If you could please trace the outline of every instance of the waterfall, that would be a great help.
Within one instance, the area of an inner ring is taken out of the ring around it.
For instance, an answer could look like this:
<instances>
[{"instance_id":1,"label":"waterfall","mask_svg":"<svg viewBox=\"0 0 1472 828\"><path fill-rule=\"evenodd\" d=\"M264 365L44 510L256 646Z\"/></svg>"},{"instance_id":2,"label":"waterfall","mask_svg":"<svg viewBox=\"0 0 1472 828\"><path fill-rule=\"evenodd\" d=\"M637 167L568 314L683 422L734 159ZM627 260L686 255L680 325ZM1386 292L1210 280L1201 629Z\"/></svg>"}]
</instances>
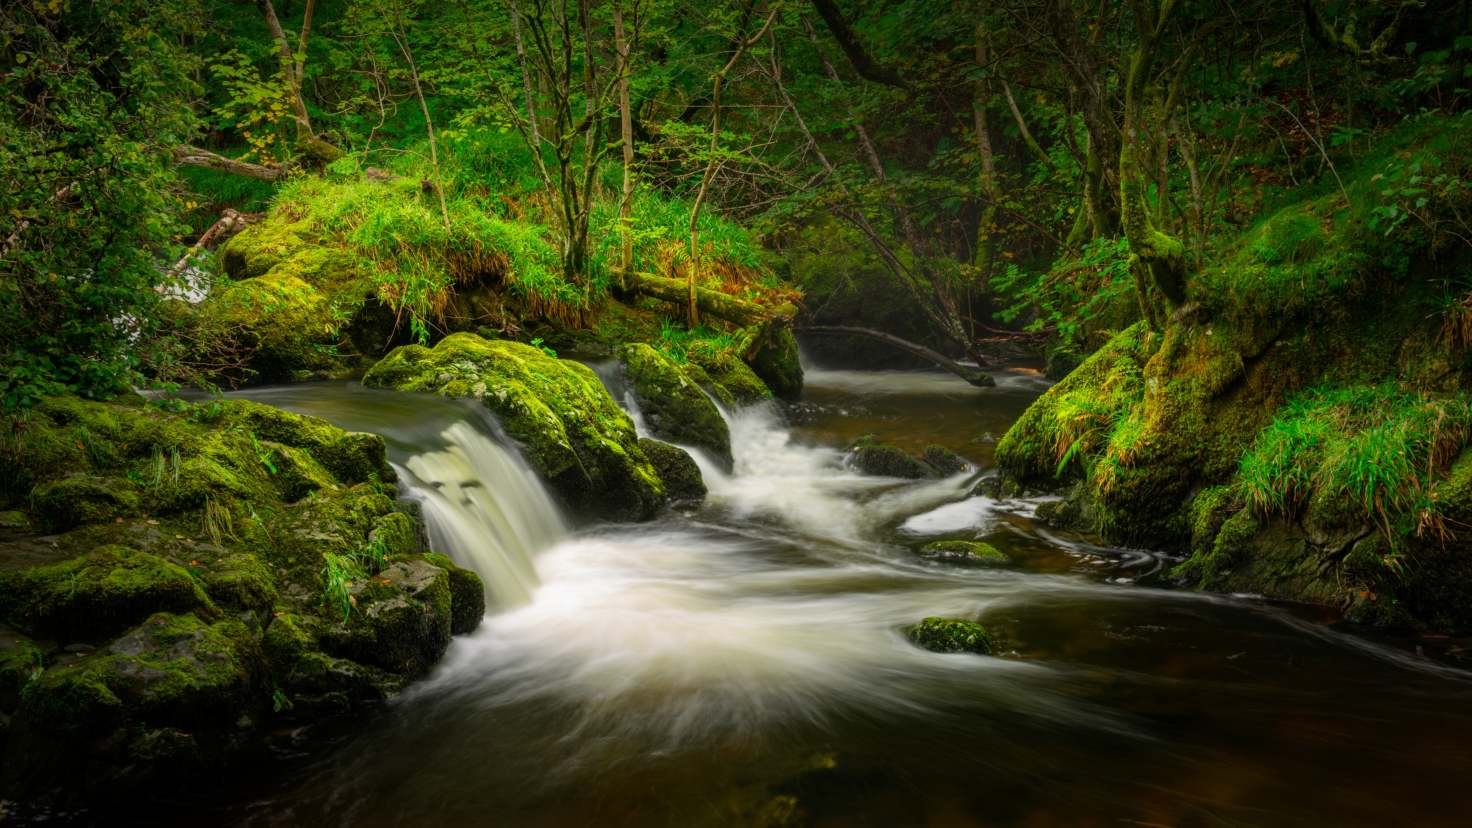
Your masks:
<instances>
[{"instance_id":1,"label":"waterfall","mask_svg":"<svg viewBox=\"0 0 1472 828\"><path fill-rule=\"evenodd\" d=\"M431 547L482 575L491 603L500 610L528 603L539 583L533 560L535 553L551 546L566 534L567 527L543 484L521 459L465 420L451 424L442 433L443 447L414 454L398 467L407 495L421 504Z\"/></svg>"},{"instance_id":2,"label":"waterfall","mask_svg":"<svg viewBox=\"0 0 1472 828\"><path fill-rule=\"evenodd\" d=\"M489 606L500 611L529 603L539 582L533 558L566 537L569 528L547 488L502 435L493 417L476 403L424 395L369 389L356 384L328 382L246 390L233 394L299 413L321 417L345 429L377 433L384 438L390 461L399 475L402 495L421 505L431 550L448 555L456 563L476 571L485 582Z\"/></svg>"}]
</instances>

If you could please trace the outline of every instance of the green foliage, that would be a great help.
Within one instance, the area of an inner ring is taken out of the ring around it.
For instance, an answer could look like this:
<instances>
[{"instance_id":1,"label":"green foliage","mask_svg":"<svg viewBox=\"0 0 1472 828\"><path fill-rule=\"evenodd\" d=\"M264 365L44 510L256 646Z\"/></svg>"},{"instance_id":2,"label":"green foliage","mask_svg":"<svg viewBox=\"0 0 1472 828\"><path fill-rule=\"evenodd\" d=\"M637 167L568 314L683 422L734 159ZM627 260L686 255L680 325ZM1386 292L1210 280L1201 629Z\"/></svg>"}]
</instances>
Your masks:
<instances>
[{"instance_id":1,"label":"green foliage","mask_svg":"<svg viewBox=\"0 0 1472 828\"><path fill-rule=\"evenodd\" d=\"M322 242L341 244L357 256L375 283L381 298L407 317L414 333L422 340L427 339L454 287L486 281L503 281L532 307L573 313L588 305L587 291L563 280L556 253L539 225L505 220L484 212L469 198L457 198L448 202L450 222L446 225L433 198L421 192L417 181L402 180L386 183L363 179L335 182L305 177L293 180L281 189L274 210L281 219L293 221L323 236Z\"/></svg>"},{"instance_id":2,"label":"green foliage","mask_svg":"<svg viewBox=\"0 0 1472 828\"><path fill-rule=\"evenodd\" d=\"M355 558L334 553L324 553L321 574L323 585L323 604L340 614L343 622L348 620L357 603L356 597L352 594L351 587L354 580L364 577L361 567Z\"/></svg>"},{"instance_id":3,"label":"green foliage","mask_svg":"<svg viewBox=\"0 0 1472 828\"><path fill-rule=\"evenodd\" d=\"M192 131L193 117L186 101L196 92L192 78L198 62L183 46L200 21L199 6L190 0L122 0L116 3L9 3L0 14L0 72L0 176L9 182L0 195L0 356L0 410L11 411L34 404L42 395L68 389L97 398L124 390L136 378L137 357L128 343L152 328L160 261L178 230L179 200L174 192L168 147Z\"/></svg>"},{"instance_id":4,"label":"green foliage","mask_svg":"<svg viewBox=\"0 0 1472 828\"><path fill-rule=\"evenodd\" d=\"M693 329L672 320L662 320L658 346L664 354L678 363L685 364L704 355L712 357L732 350L739 340L736 334L700 325Z\"/></svg>"},{"instance_id":5,"label":"green foliage","mask_svg":"<svg viewBox=\"0 0 1472 828\"><path fill-rule=\"evenodd\" d=\"M994 279L991 285L997 294L1012 303L996 313L997 318L1008 323L1026 321L1025 330L1051 332L1052 346L1063 355L1077 359L1090 352L1106 337L1139 318L1133 277L1130 271L1128 243L1122 238L1112 239L1103 238L1086 243L1075 258L1060 258L1045 272L1032 272L1010 262Z\"/></svg>"},{"instance_id":6,"label":"green foliage","mask_svg":"<svg viewBox=\"0 0 1472 828\"><path fill-rule=\"evenodd\" d=\"M1440 536L1446 532L1433 484L1467 442L1472 429L1472 399L1463 393L1440 398L1386 384L1376 386L1320 387L1295 396L1281 408L1241 460L1237 482L1241 494L1260 513L1293 516L1308 508L1330 510L1347 503L1350 516L1377 525L1393 547L1410 534Z\"/></svg>"}]
</instances>

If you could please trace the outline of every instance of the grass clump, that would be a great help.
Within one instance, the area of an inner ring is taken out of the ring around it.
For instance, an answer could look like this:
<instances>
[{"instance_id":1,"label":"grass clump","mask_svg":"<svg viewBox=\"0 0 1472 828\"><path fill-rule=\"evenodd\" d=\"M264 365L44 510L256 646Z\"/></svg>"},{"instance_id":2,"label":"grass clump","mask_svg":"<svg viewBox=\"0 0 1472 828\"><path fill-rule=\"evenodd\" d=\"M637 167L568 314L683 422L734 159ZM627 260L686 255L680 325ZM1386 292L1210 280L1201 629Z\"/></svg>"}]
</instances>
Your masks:
<instances>
[{"instance_id":1,"label":"grass clump","mask_svg":"<svg viewBox=\"0 0 1472 828\"><path fill-rule=\"evenodd\" d=\"M1240 461L1237 484L1244 498L1258 513L1292 516L1311 508L1331 517L1362 519L1378 527L1393 548L1408 535L1442 537L1449 535L1434 490L1434 483L1466 444L1472 429L1472 401L1465 394L1438 397L1385 385L1311 389L1288 400Z\"/></svg>"},{"instance_id":2,"label":"grass clump","mask_svg":"<svg viewBox=\"0 0 1472 828\"><path fill-rule=\"evenodd\" d=\"M395 311L408 317L413 332L422 340L429 337L429 327L441 320L454 288L483 283L502 284L524 301L530 310L556 320L581 324L591 297L607 287L599 281L585 288L564 279L556 251L542 225L502 219L480 208L470 197L448 200L448 225L431 195L423 193L419 182L402 178L388 183L370 180L331 181L303 176L284 185L274 207L279 216L313 229L327 244L338 244L356 255L373 280L379 295Z\"/></svg>"}]
</instances>

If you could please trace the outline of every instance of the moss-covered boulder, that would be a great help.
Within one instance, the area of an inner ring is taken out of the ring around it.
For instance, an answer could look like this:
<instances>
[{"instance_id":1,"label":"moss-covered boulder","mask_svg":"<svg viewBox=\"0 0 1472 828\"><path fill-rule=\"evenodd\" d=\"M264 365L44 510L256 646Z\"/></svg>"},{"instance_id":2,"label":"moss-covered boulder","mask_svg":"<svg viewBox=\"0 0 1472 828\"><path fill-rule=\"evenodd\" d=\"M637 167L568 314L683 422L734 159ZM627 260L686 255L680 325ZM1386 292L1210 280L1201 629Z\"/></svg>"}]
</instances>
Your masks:
<instances>
[{"instance_id":1,"label":"moss-covered boulder","mask_svg":"<svg viewBox=\"0 0 1472 828\"><path fill-rule=\"evenodd\" d=\"M662 479L669 497L676 502L702 502L707 494L707 488L698 465L688 452L676 446L649 438L641 438L639 442L641 448Z\"/></svg>"},{"instance_id":2,"label":"moss-covered boulder","mask_svg":"<svg viewBox=\"0 0 1472 828\"><path fill-rule=\"evenodd\" d=\"M784 326L768 333L749 360L750 368L772 393L785 399L795 399L800 395L803 382L803 371L797 342L791 330Z\"/></svg>"},{"instance_id":3,"label":"moss-covered boulder","mask_svg":"<svg viewBox=\"0 0 1472 828\"><path fill-rule=\"evenodd\" d=\"M382 439L252 403L101 403L54 397L35 405L23 431L0 445L0 509L16 515L0 541L0 720L12 722L0 751L0 797L71 801L180 780L216 768L260 746L276 724L313 724L324 716L362 711L425 673L443 652L452 634L473 629L484 609L484 585L446 559L423 555L415 516L400 510ZM65 513L60 493L104 490L128 496L86 499L107 507Z\"/></svg>"},{"instance_id":4,"label":"moss-covered boulder","mask_svg":"<svg viewBox=\"0 0 1472 828\"><path fill-rule=\"evenodd\" d=\"M633 423L612 399L593 371L580 363L557 359L537 348L514 342L484 339L474 334L457 332L430 348L414 345L399 347L374 366L364 378L365 385L475 399L496 414L504 428L522 447L531 464L576 512L618 519L643 519L652 516L664 499L664 490L657 474L639 448Z\"/></svg>"},{"instance_id":5,"label":"moss-covered boulder","mask_svg":"<svg viewBox=\"0 0 1472 828\"><path fill-rule=\"evenodd\" d=\"M857 447L850 453L849 462L855 470L869 475L907 479L929 479L941 476L939 471L927 463L895 447L881 444L864 444Z\"/></svg>"},{"instance_id":6,"label":"moss-covered boulder","mask_svg":"<svg viewBox=\"0 0 1472 828\"><path fill-rule=\"evenodd\" d=\"M107 639L159 611L182 613L198 610L205 616L219 615L199 582L185 569L160 557L119 545L103 545L82 556L55 564L18 571L0 572L0 616L5 623L34 637L71 642L93 642Z\"/></svg>"},{"instance_id":7,"label":"moss-covered boulder","mask_svg":"<svg viewBox=\"0 0 1472 828\"><path fill-rule=\"evenodd\" d=\"M920 548L919 554L922 558L942 562L975 565L987 565L1004 564L1010 561L1008 556L989 543L977 541L955 540L946 540L929 543Z\"/></svg>"},{"instance_id":8,"label":"moss-covered boulder","mask_svg":"<svg viewBox=\"0 0 1472 828\"><path fill-rule=\"evenodd\" d=\"M749 405L770 399L773 393L751 368L729 349L693 347L686 353L690 363L700 368L714 386L722 390L737 405Z\"/></svg>"},{"instance_id":9,"label":"moss-covered boulder","mask_svg":"<svg viewBox=\"0 0 1472 828\"><path fill-rule=\"evenodd\" d=\"M972 620L932 616L906 628L905 633L911 642L924 649L939 653L969 653L989 655L993 652L993 643L990 635L984 626Z\"/></svg>"},{"instance_id":10,"label":"moss-covered boulder","mask_svg":"<svg viewBox=\"0 0 1472 828\"><path fill-rule=\"evenodd\" d=\"M676 363L647 344L633 343L621 348L619 354L624 373L648 428L655 436L702 450L729 468L732 461L729 429L719 410L697 383Z\"/></svg>"}]
</instances>

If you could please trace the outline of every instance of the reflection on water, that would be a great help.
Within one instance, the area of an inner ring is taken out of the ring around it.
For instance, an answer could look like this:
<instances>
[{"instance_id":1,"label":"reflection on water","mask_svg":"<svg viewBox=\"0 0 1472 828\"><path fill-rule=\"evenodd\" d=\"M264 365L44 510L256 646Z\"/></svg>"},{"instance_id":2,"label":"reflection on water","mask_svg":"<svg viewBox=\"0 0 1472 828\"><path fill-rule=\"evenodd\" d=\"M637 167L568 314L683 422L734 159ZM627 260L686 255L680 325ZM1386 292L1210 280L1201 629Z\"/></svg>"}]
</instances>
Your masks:
<instances>
[{"instance_id":1,"label":"reflection on water","mask_svg":"<svg viewBox=\"0 0 1472 828\"><path fill-rule=\"evenodd\" d=\"M1008 825L1459 825L1468 817L1457 786L1472 772L1472 683L1459 671L1434 667L1404 651L1332 632L1314 620L1257 602L1127 586L1160 559L1042 532L1030 521L1035 502L972 497L967 477L909 483L846 472L838 446L859 432L911 447L939 441L986 465L991 455L971 439L982 429L999 434L1039 386L975 389L942 375L812 371L804 426L789 430L775 408L755 408L730 415L736 463L729 475L703 462L712 496L701 510L643 525L598 525L531 543L529 598L454 643L442 666L364 733L265 793L210 818L248 825ZM327 385L293 387L270 401L388 435L401 464L443 449L457 427L493 440L496 433L460 404ZM980 618L999 641L999 657L932 654L905 643L902 626L932 614ZM1012 568L957 568L918 559L915 547L939 537L985 538L1014 558Z\"/></svg>"}]
</instances>

